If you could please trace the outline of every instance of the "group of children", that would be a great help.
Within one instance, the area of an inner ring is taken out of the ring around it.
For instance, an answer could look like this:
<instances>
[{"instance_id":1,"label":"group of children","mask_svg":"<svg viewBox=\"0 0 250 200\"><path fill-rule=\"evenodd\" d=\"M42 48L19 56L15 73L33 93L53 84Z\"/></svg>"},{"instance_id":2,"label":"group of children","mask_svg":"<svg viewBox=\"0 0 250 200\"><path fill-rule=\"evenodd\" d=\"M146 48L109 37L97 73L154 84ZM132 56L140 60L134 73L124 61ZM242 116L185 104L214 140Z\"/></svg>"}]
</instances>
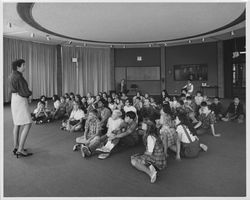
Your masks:
<instances>
[{"instance_id":1,"label":"group of children","mask_svg":"<svg viewBox=\"0 0 250 200\"><path fill-rule=\"evenodd\" d=\"M215 97L212 102L199 91L193 97L184 92L179 96L170 97L166 91L162 91L160 101L156 103L155 99L148 94L142 95L138 91L133 98L129 98L126 93L118 94L114 92L109 96L104 92L93 97L89 92L85 98L72 93L66 94L60 98L56 95L53 96L53 108L49 110L46 97L42 96L36 108L32 114L34 120L38 123L43 123L58 120L62 120L62 124L61 129L72 132L81 130L84 134L80 137L76 138L76 143L73 148L74 151L80 150L82 157L89 157L98 153L98 158L103 159L108 158L115 147L131 147L137 145L141 140L146 148L144 154L136 154L131 156L131 163L135 168L148 174L152 183L156 182L157 172L165 168L167 163L168 150L175 152L176 159L179 160L183 157L198 157L200 150L207 151L208 147L204 144L200 143L198 135L211 132L213 136L219 137L221 135L216 133L214 125L216 121L223 120L223 121L236 120L241 124L244 119L244 115L243 106L238 97L235 97L233 101L224 114L222 105L218 97Z\"/></svg>"}]
</instances>

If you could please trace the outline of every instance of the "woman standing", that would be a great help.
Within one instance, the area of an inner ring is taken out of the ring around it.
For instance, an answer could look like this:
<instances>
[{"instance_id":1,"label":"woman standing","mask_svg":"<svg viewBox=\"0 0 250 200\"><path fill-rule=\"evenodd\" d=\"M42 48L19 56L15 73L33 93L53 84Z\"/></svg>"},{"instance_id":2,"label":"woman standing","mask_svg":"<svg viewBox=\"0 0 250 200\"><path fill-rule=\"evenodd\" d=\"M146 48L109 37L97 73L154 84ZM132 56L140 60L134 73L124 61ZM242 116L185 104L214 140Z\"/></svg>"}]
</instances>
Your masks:
<instances>
[{"instance_id":1,"label":"woman standing","mask_svg":"<svg viewBox=\"0 0 250 200\"><path fill-rule=\"evenodd\" d=\"M32 153L28 153L24 148L25 143L30 129L32 121L31 116L29 109L28 100L29 96L33 93L29 90L28 85L22 74L24 72L25 68L25 61L22 59L18 59L12 63L12 72L10 76L9 83L10 81L11 101L11 108L14 125L13 131L14 141L14 148L13 152L17 157L18 159L18 156L22 156L26 157L32 155ZM20 132L21 126L23 126L22 132Z\"/></svg>"}]
</instances>

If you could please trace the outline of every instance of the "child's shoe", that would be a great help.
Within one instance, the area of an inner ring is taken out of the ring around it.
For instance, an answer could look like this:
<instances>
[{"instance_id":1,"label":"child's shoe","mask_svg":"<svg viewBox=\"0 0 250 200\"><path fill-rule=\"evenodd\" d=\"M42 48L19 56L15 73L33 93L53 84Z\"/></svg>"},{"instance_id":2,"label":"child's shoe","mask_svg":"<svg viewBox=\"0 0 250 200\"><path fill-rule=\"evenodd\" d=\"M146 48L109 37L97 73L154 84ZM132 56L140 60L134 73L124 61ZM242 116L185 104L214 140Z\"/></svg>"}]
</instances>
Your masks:
<instances>
[{"instance_id":1,"label":"child's shoe","mask_svg":"<svg viewBox=\"0 0 250 200\"><path fill-rule=\"evenodd\" d=\"M153 165L150 165L149 168L151 172L151 177L150 175L151 179L151 183L154 183L156 180L157 176L157 172Z\"/></svg>"},{"instance_id":2,"label":"child's shoe","mask_svg":"<svg viewBox=\"0 0 250 200\"><path fill-rule=\"evenodd\" d=\"M108 158L110 154L108 153L103 153L99 155L98 158L100 159L104 159Z\"/></svg>"},{"instance_id":3,"label":"child's shoe","mask_svg":"<svg viewBox=\"0 0 250 200\"><path fill-rule=\"evenodd\" d=\"M208 148L205 144L200 144L200 148L205 152L207 152Z\"/></svg>"}]
</instances>

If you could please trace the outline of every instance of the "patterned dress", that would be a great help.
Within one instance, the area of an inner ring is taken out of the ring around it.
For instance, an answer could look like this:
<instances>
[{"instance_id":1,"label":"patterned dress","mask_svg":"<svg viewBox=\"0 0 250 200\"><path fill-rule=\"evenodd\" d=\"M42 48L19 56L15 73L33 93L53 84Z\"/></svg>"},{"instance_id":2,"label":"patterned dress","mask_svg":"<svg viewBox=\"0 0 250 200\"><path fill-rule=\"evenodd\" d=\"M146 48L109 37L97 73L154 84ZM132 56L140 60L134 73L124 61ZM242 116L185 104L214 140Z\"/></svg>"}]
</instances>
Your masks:
<instances>
[{"instance_id":1,"label":"patterned dress","mask_svg":"<svg viewBox=\"0 0 250 200\"><path fill-rule=\"evenodd\" d=\"M215 124L216 120L216 118L214 114L215 113L210 112L208 115L202 114L200 114L198 118L200 122L201 121L202 123L201 128L207 129L211 127L210 126L211 124Z\"/></svg>"}]
</instances>

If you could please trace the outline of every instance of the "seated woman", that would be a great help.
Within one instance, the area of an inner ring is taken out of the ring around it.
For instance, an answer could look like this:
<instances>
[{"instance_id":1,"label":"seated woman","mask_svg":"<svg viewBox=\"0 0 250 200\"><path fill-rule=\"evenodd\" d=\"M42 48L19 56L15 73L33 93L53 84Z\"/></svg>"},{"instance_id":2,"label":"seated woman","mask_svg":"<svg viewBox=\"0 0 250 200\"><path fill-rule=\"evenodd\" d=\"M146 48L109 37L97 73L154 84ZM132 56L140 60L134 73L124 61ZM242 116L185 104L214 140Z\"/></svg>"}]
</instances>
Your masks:
<instances>
[{"instance_id":1,"label":"seated woman","mask_svg":"<svg viewBox=\"0 0 250 200\"><path fill-rule=\"evenodd\" d=\"M85 125L84 133L83 136L79 137L76 138L76 145L74 145L73 150L74 151L78 150L78 147L82 146L81 147L81 151L82 157L89 156L90 156L100 144L100 134L101 130L100 121L98 118L98 114L97 110L94 109L90 111L87 119Z\"/></svg>"},{"instance_id":2,"label":"seated woman","mask_svg":"<svg viewBox=\"0 0 250 200\"><path fill-rule=\"evenodd\" d=\"M32 116L32 120L35 121L36 124L40 124L48 122L52 121L51 120L51 118L49 114L45 109L45 102L43 101L39 101L37 105L37 107L31 115Z\"/></svg>"},{"instance_id":3,"label":"seated woman","mask_svg":"<svg viewBox=\"0 0 250 200\"><path fill-rule=\"evenodd\" d=\"M64 130L66 130L72 132L80 130L83 126L83 121L85 117L84 111L79 108L79 103L75 101L73 103L73 109L69 118L69 119L63 122L62 125L61 129Z\"/></svg>"},{"instance_id":4,"label":"seated woman","mask_svg":"<svg viewBox=\"0 0 250 200\"><path fill-rule=\"evenodd\" d=\"M143 133L143 142L146 150L145 150L144 154L136 154L131 156L131 162L132 166L139 170L144 172L148 175L149 175L151 183L155 183L157 175L157 170L161 170L165 168L167 163L166 157L164 153L164 148L161 140L157 132L157 130L155 124L147 118L144 118L142 125L142 129L141 133Z\"/></svg>"},{"instance_id":5,"label":"seated woman","mask_svg":"<svg viewBox=\"0 0 250 200\"><path fill-rule=\"evenodd\" d=\"M171 146L170 149L176 152L176 158L177 160L181 160L181 157L186 157L190 158L193 157L197 157L200 151L202 150L206 152L208 149L208 147L204 144L200 143L198 137L193 135L189 128L185 125L187 120L187 115L186 117L185 113L178 113L175 119L176 130L177 136L176 144L175 146ZM190 143L192 143L195 142L195 147L197 148L192 148L191 152L190 150Z\"/></svg>"},{"instance_id":6,"label":"seated woman","mask_svg":"<svg viewBox=\"0 0 250 200\"><path fill-rule=\"evenodd\" d=\"M213 136L219 137L220 135L221 134L216 134L215 131L214 125L216 121L216 118L213 112L211 111L206 102L202 102L201 105L201 107L199 111L200 115L198 117L199 122L193 127L196 129L197 129L197 134L201 134L206 133L211 129L211 132Z\"/></svg>"},{"instance_id":7,"label":"seated woman","mask_svg":"<svg viewBox=\"0 0 250 200\"><path fill-rule=\"evenodd\" d=\"M58 108L53 114L53 119L57 120L60 119L64 119L66 114L66 106L67 106L65 101L65 97L63 96L61 96L60 99L60 104Z\"/></svg>"}]
</instances>

